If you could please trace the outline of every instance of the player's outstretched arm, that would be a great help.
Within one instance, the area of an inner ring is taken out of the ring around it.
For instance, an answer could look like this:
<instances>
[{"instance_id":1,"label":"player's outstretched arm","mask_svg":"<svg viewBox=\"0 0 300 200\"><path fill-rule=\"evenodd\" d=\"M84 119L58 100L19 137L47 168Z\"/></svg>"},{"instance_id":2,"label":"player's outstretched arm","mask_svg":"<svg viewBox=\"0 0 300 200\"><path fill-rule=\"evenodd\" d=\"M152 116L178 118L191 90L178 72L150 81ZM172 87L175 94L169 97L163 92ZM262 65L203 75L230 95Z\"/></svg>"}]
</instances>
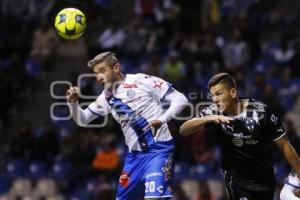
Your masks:
<instances>
[{"instance_id":1,"label":"player's outstretched arm","mask_svg":"<svg viewBox=\"0 0 300 200\"><path fill-rule=\"evenodd\" d=\"M288 140L286 136L284 136L275 141L276 144L284 155L287 160L294 170L299 177L300 177L300 161L299 157L296 152L294 148L291 145Z\"/></svg>"},{"instance_id":2,"label":"player's outstretched arm","mask_svg":"<svg viewBox=\"0 0 300 200\"><path fill-rule=\"evenodd\" d=\"M79 93L80 91L78 87L71 87L67 90L66 95L67 101L70 112L75 122L80 126L84 126L91 122L92 121L98 117L95 115L87 109L83 110L79 105L78 103L78 99Z\"/></svg>"},{"instance_id":3,"label":"player's outstretched arm","mask_svg":"<svg viewBox=\"0 0 300 200\"><path fill-rule=\"evenodd\" d=\"M204 128L204 126L210 123L219 124L223 123L224 124L229 124L233 119L229 117L221 115L209 115L199 118L194 118L185 122L185 123L181 125L180 130L180 134L185 136L193 134L197 132L198 132Z\"/></svg>"}]
</instances>

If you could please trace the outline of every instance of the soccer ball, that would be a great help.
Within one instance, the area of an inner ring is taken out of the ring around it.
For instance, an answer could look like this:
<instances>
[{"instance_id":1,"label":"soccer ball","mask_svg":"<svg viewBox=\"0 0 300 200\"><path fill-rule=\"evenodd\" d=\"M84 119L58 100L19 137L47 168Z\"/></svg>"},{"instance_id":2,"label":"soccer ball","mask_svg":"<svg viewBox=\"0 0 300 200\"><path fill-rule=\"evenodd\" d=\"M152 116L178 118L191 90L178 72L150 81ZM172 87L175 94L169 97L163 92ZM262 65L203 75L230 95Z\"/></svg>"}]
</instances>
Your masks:
<instances>
[{"instance_id":1,"label":"soccer ball","mask_svg":"<svg viewBox=\"0 0 300 200\"><path fill-rule=\"evenodd\" d=\"M75 8L65 8L58 13L55 19L55 27L58 33L62 38L67 39L78 39L84 32L86 28L87 24L85 15L79 10Z\"/></svg>"}]
</instances>

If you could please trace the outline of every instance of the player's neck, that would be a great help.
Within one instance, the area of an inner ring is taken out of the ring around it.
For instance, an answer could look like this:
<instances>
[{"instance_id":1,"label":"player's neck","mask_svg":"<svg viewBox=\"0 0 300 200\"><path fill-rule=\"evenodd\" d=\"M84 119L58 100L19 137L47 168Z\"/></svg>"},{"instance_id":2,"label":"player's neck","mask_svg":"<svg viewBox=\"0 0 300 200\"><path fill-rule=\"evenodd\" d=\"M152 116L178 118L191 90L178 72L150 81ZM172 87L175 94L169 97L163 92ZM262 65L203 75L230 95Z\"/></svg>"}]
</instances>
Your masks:
<instances>
[{"instance_id":1,"label":"player's neck","mask_svg":"<svg viewBox=\"0 0 300 200\"><path fill-rule=\"evenodd\" d=\"M246 110L247 109L248 101L249 100L242 100L238 98L236 99L235 99L233 104L232 105L230 109L229 108L227 114L233 116L239 115L240 114Z\"/></svg>"},{"instance_id":2,"label":"player's neck","mask_svg":"<svg viewBox=\"0 0 300 200\"><path fill-rule=\"evenodd\" d=\"M105 86L105 88L109 89L110 90L116 90L119 86L124 80L126 76L123 74L121 73L117 75L116 76L113 82L110 83Z\"/></svg>"},{"instance_id":3,"label":"player's neck","mask_svg":"<svg viewBox=\"0 0 300 200\"><path fill-rule=\"evenodd\" d=\"M121 73L117 75L115 81L113 82L118 83L119 83L123 81L125 79L125 75Z\"/></svg>"}]
</instances>

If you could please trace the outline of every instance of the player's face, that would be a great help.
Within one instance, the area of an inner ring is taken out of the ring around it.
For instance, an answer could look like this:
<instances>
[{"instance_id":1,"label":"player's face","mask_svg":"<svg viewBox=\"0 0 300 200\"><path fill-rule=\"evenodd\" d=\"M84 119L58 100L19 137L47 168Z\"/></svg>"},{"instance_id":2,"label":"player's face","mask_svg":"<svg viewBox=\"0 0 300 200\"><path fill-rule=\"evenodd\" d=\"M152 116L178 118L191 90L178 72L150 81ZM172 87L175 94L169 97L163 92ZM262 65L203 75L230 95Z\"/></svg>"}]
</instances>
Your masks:
<instances>
[{"instance_id":1,"label":"player's face","mask_svg":"<svg viewBox=\"0 0 300 200\"><path fill-rule=\"evenodd\" d=\"M96 75L96 80L102 84L111 84L116 81L117 81L117 76L120 72L119 64L116 64L116 65L112 67L107 64L106 62L103 62L98 64L93 67L93 71Z\"/></svg>"},{"instance_id":2,"label":"player's face","mask_svg":"<svg viewBox=\"0 0 300 200\"><path fill-rule=\"evenodd\" d=\"M234 103L237 96L236 92L236 88L232 88L230 89L224 84L220 83L210 88L210 90L212 97L213 102L217 105L219 112L224 113L229 112L235 104Z\"/></svg>"}]
</instances>

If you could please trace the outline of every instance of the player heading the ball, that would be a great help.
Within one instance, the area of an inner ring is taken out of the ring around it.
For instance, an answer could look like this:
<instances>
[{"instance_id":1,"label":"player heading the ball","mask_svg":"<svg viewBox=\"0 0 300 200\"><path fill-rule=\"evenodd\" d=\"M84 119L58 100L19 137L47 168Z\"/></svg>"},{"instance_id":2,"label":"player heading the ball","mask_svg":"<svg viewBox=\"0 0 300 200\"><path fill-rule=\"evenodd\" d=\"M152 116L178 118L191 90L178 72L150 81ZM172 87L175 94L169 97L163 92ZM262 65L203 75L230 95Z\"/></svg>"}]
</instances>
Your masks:
<instances>
[{"instance_id":1,"label":"player heading the ball","mask_svg":"<svg viewBox=\"0 0 300 200\"><path fill-rule=\"evenodd\" d=\"M95 101L84 110L78 105L78 99L79 87L70 87L67 93L67 99L71 113L75 121L81 124L86 124L99 116L103 116L111 113L121 126L128 149L123 170L119 180L117 195L117 200L138 200L144 195L144 199L168 199L172 198L172 182L173 156L174 146L172 137L168 128L167 122L179 114L188 103L185 96L173 88L171 83L156 77L140 73L123 75L121 72L121 67L115 55L110 52L105 52L98 55L93 59L88 62L88 64L95 74L98 82L104 84L104 90ZM168 110L163 109L163 102L168 102L169 106Z\"/></svg>"}]
</instances>

